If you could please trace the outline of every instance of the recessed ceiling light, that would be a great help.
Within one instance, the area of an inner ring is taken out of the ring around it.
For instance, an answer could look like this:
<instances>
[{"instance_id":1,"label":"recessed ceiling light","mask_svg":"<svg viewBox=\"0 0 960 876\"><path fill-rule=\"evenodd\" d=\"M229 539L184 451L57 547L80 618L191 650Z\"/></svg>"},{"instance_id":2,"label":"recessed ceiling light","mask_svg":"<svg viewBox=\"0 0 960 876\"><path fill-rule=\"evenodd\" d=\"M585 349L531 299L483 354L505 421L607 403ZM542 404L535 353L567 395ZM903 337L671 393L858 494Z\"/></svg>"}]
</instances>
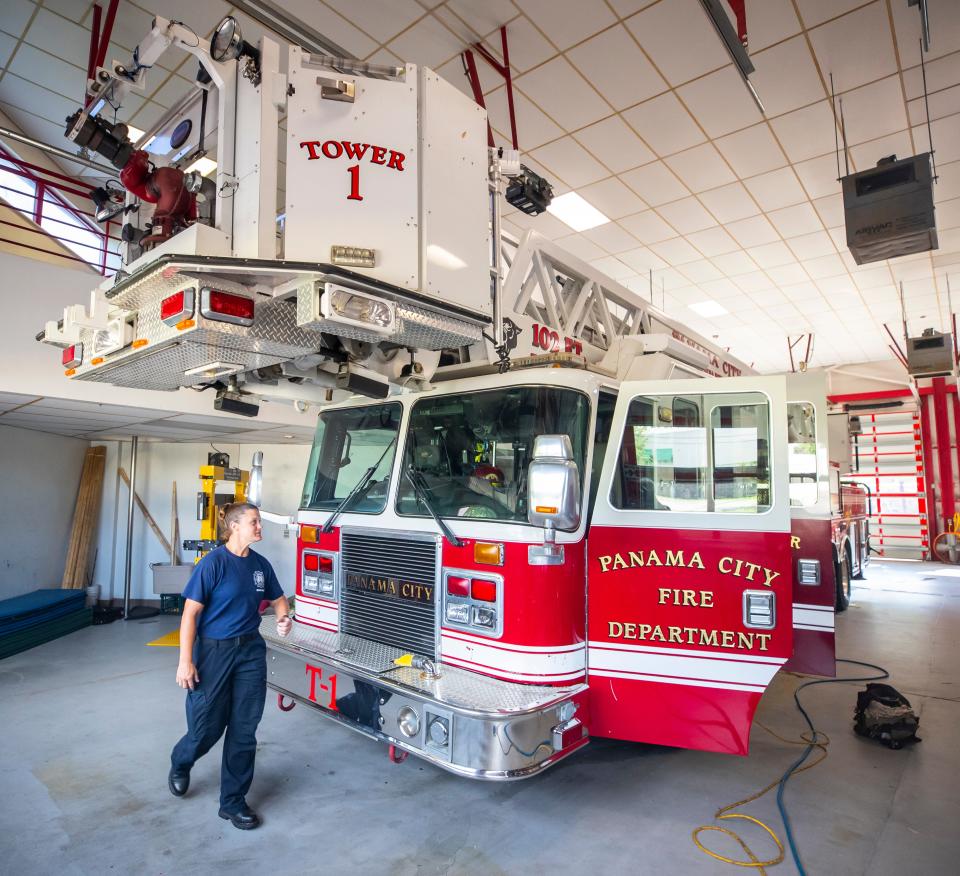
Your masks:
<instances>
[{"instance_id":1,"label":"recessed ceiling light","mask_svg":"<svg viewBox=\"0 0 960 876\"><path fill-rule=\"evenodd\" d=\"M569 192L558 197L554 198L547 210L574 230L579 232L593 228L610 222L610 219L575 192Z\"/></svg>"},{"instance_id":2,"label":"recessed ceiling light","mask_svg":"<svg viewBox=\"0 0 960 876\"><path fill-rule=\"evenodd\" d=\"M206 176L216 169L217 163L211 159L206 157L199 158L186 169L185 173L199 172L201 176Z\"/></svg>"},{"instance_id":3,"label":"recessed ceiling light","mask_svg":"<svg viewBox=\"0 0 960 876\"><path fill-rule=\"evenodd\" d=\"M144 136L145 131L134 126L128 125L128 137L131 142L136 143Z\"/></svg>"},{"instance_id":4,"label":"recessed ceiling light","mask_svg":"<svg viewBox=\"0 0 960 876\"><path fill-rule=\"evenodd\" d=\"M691 310L704 317L713 317L727 314L728 310L714 300L707 299L703 301L688 305Z\"/></svg>"},{"instance_id":5,"label":"recessed ceiling light","mask_svg":"<svg viewBox=\"0 0 960 876\"><path fill-rule=\"evenodd\" d=\"M291 434L287 434L283 436L286 439L292 439L294 436Z\"/></svg>"}]
</instances>

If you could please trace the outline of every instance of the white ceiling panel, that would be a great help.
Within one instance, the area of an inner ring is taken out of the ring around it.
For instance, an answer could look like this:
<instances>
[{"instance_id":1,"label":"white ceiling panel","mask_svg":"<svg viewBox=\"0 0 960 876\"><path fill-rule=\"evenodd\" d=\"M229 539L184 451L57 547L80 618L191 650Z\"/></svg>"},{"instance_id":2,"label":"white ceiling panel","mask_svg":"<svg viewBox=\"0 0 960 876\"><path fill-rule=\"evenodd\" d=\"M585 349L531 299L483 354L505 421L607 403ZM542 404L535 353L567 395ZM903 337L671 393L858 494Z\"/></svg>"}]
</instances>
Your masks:
<instances>
[{"instance_id":1,"label":"white ceiling panel","mask_svg":"<svg viewBox=\"0 0 960 876\"><path fill-rule=\"evenodd\" d=\"M433 16L425 16L390 41L387 47L405 62L425 65L435 69L460 53L463 49L463 41L447 28L440 20ZM478 57L477 64L487 63Z\"/></svg>"},{"instance_id":2,"label":"white ceiling panel","mask_svg":"<svg viewBox=\"0 0 960 876\"><path fill-rule=\"evenodd\" d=\"M743 249L779 240L779 236L776 230L765 216L758 215L733 222L726 223L725 228L737 241Z\"/></svg>"},{"instance_id":3,"label":"white ceiling panel","mask_svg":"<svg viewBox=\"0 0 960 876\"><path fill-rule=\"evenodd\" d=\"M470 0L447 0L446 6L472 30L478 37L483 37L514 19L519 11L511 0L487 0L479 4ZM351 0L342 0L348 7L357 5Z\"/></svg>"},{"instance_id":4,"label":"white ceiling panel","mask_svg":"<svg viewBox=\"0 0 960 876\"><path fill-rule=\"evenodd\" d=\"M15 406L30 404L39 400L41 397L30 395L5 392L0 392L0 403L7 405L17 405Z\"/></svg>"},{"instance_id":5,"label":"white ceiling panel","mask_svg":"<svg viewBox=\"0 0 960 876\"><path fill-rule=\"evenodd\" d=\"M768 275L780 288L787 292L787 287L792 288L799 284L806 283L810 279L800 264L794 261L780 265L765 268Z\"/></svg>"},{"instance_id":6,"label":"white ceiling panel","mask_svg":"<svg viewBox=\"0 0 960 876\"><path fill-rule=\"evenodd\" d=\"M794 262L794 256L783 241L775 241L758 246L749 247L745 250L755 262L763 269L767 269Z\"/></svg>"},{"instance_id":7,"label":"white ceiling panel","mask_svg":"<svg viewBox=\"0 0 960 876\"><path fill-rule=\"evenodd\" d=\"M679 266L702 258L701 254L689 243L683 237L678 237L671 240L651 244L649 248L668 263L674 266Z\"/></svg>"},{"instance_id":8,"label":"white ceiling panel","mask_svg":"<svg viewBox=\"0 0 960 876\"><path fill-rule=\"evenodd\" d=\"M746 17L748 25L748 36L751 55L755 55L765 48L796 34L800 31L801 25L794 10L791 0L746 0Z\"/></svg>"},{"instance_id":9,"label":"white ceiling panel","mask_svg":"<svg viewBox=\"0 0 960 876\"><path fill-rule=\"evenodd\" d=\"M690 193L686 188L668 168L661 162L653 162L649 164L621 174L620 178L648 203L654 206L684 197Z\"/></svg>"},{"instance_id":10,"label":"white ceiling panel","mask_svg":"<svg viewBox=\"0 0 960 876\"><path fill-rule=\"evenodd\" d=\"M722 69L698 79L678 89L677 93L709 137L718 137L763 121L763 117L739 74L731 64Z\"/></svg>"},{"instance_id":11,"label":"white ceiling panel","mask_svg":"<svg viewBox=\"0 0 960 876\"><path fill-rule=\"evenodd\" d=\"M346 19L372 38L382 44L388 42L399 33L409 27L418 19L425 14L425 9L413 0L366 0L362 3L357 3L350 0L325 0L326 4L332 7ZM306 2L307 9L293 11L290 0L286 0L286 7L291 13L305 17L311 14L309 0Z\"/></svg>"},{"instance_id":12,"label":"white ceiling panel","mask_svg":"<svg viewBox=\"0 0 960 876\"><path fill-rule=\"evenodd\" d=\"M621 24L602 32L567 52L569 58L603 93L607 100L618 110L631 106L667 90L667 84L637 45L633 38Z\"/></svg>"},{"instance_id":13,"label":"white ceiling panel","mask_svg":"<svg viewBox=\"0 0 960 876\"><path fill-rule=\"evenodd\" d=\"M844 15L810 31L810 39L821 69L829 83L829 73L833 74L836 91L840 93L897 72L897 63L894 55L886 2L876 1Z\"/></svg>"},{"instance_id":14,"label":"white ceiling panel","mask_svg":"<svg viewBox=\"0 0 960 876\"><path fill-rule=\"evenodd\" d=\"M557 57L516 79L514 84L542 108L553 120L569 131L574 131L610 115L611 108L576 70L565 57Z\"/></svg>"},{"instance_id":15,"label":"white ceiling panel","mask_svg":"<svg viewBox=\"0 0 960 876\"><path fill-rule=\"evenodd\" d=\"M618 173L650 162L656 157L627 125L619 115L613 115L608 118L580 130L575 134L575 138L595 157L613 172Z\"/></svg>"},{"instance_id":16,"label":"white ceiling panel","mask_svg":"<svg viewBox=\"0 0 960 876\"><path fill-rule=\"evenodd\" d=\"M840 183L837 176L842 174L842 170L838 171L837 161L839 157L835 154L829 154L792 165L807 195L812 199L840 192Z\"/></svg>"},{"instance_id":17,"label":"white ceiling panel","mask_svg":"<svg viewBox=\"0 0 960 876\"><path fill-rule=\"evenodd\" d=\"M555 55L557 51L530 20L523 15L510 21L507 27L507 36L511 67L515 75L526 71L542 63ZM483 41L489 50L502 61L500 31L496 31Z\"/></svg>"},{"instance_id":18,"label":"white ceiling panel","mask_svg":"<svg viewBox=\"0 0 960 876\"><path fill-rule=\"evenodd\" d=\"M686 235L687 239L706 257L713 258L732 252L739 249L739 245L726 231L722 226L716 226L693 232Z\"/></svg>"},{"instance_id":19,"label":"white ceiling panel","mask_svg":"<svg viewBox=\"0 0 960 876\"><path fill-rule=\"evenodd\" d=\"M717 225L716 220L702 205L696 198L690 197L662 205L658 209L659 214L678 231L685 235Z\"/></svg>"},{"instance_id":20,"label":"white ceiling panel","mask_svg":"<svg viewBox=\"0 0 960 876\"><path fill-rule=\"evenodd\" d=\"M551 172L551 176L557 176L573 188L587 185L609 176L609 171L589 155L573 137L567 136L534 150L531 155Z\"/></svg>"},{"instance_id":21,"label":"white ceiling panel","mask_svg":"<svg viewBox=\"0 0 960 876\"><path fill-rule=\"evenodd\" d=\"M692 192L698 192L732 182L736 177L715 147L710 142L667 157L664 161Z\"/></svg>"},{"instance_id":22,"label":"white ceiling panel","mask_svg":"<svg viewBox=\"0 0 960 876\"><path fill-rule=\"evenodd\" d=\"M678 269L680 273L693 283L699 285L704 292L711 294L716 291L705 287L708 282L722 280L728 283L717 267L705 258L682 265ZM739 291L730 282L733 292Z\"/></svg>"},{"instance_id":23,"label":"white ceiling panel","mask_svg":"<svg viewBox=\"0 0 960 876\"><path fill-rule=\"evenodd\" d=\"M589 186L584 187L578 191L585 199L611 219L618 219L645 210L647 206L636 194L617 178L612 177Z\"/></svg>"},{"instance_id":24,"label":"white ceiling panel","mask_svg":"<svg viewBox=\"0 0 960 876\"><path fill-rule=\"evenodd\" d=\"M829 101L824 100L820 102L773 119L770 123L782 147L792 162L797 162L829 153L835 152L837 131Z\"/></svg>"},{"instance_id":25,"label":"white ceiling panel","mask_svg":"<svg viewBox=\"0 0 960 876\"><path fill-rule=\"evenodd\" d=\"M769 212L767 215L771 222L783 238L797 237L819 231L823 229L821 221L809 201L792 206Z\"/></svg>"},{"instance_id":26,"label":"white ceiling panel","mask_svg":"<svg viewBox=\"0 0 960 876\"><path fill-rule=\"evenodd\" d=\"M585 237L598 245L607 252L613 254L619 254L637 248L638 239L616 223L610 222L583 233Z\"/></svg>"},{"instance_id":27,"label":"white ceiling panel","mask_svg":"<svg viewBox=\"0 0 960 876\"><path fill-rule=\"evenodd\" d=\"M743 184L738 182L712 190L700 193L700 199L716 218L722 223L728 223L757 214L761 211Z\"/></svg>"},{"instance_id":28,"label":"white ceiling panel","mask_svg":"<svg viewBox=\"0 0 960 876\"><path fill-rule=\"evenodd\" d=\"M665 279L658 269L667 268L667 263L648 249L644 247L638 247L618 254L618 258L639 274L644 275L641 283L629 287L633 289L639 289L647 298L649 290L649 271L658 270L658 282Z\"/></svg>"},{"instance_id":29,"label":"white ceiling panel","mask_svg":"<svg viewBox=\"0 0 960 876\"><path fill-rule=\"evenodd\" d=\"M37 7L28 0L5 0L3 14L0 18L0 29L18 37L22 34L37 11Z\"/></svg>"},{"instance_id":30,"label":"white ceiling panel","mask_svg":"<svg viewBox=\"0 0 960 876\"><path fill-rule=\"evenodd\" d=\"M773 117L824 99L827 94L805 37L799 36L751 56L756 69L751 78L762 101L768 117Z\"/></svg>"},{"instance_id":31,"label":"white ceiling panel","mask_svg":"<svg viewBox=\"0 0 960 876\"><path fill-rule=\"evenodd\" d=\"M715 265L729 277L734 278L757 271L758 266L741 248L728 253L710 257ZM701 234L709 234L711 231L706 231Z\"/></svg>"},{"instance_id":32,"label":"white ceiling panel","mask_svg":"<svg viewBox=\"0 0 960 876\"><path fill-rule=\"evenodd\" d=\"M627 19L628 27L656 66L672 85L676 86L723 66L729 62L729 56L717 37L716 32L698 0L673 0L667 3L661 2Z\"/></svg>"},{"instance_id":33,"label":"white ceiling panel","mask_svg":"<svg viewBox=\"0 0 960 876\"><path fill-rule=\"evenodd\" d=\"M621 281L636 274L633 270L614 256L606 256L599 259L593 260L590 264L613 279Z\"/></svg>"},{"instance_id":34,"label":"white ceiling panel","mask_svg":"<svg viewBox=\"0 0 960 876\"><path fill-rule=\"evenodd\" d=\"M673 93L666 93L625 111L622 116L644 140L660 155L668 155L686 149L703 142L706 138L693 118Z\"/></svg>"},{"instance_id":35,"label":"white ceiling panel","mask_svg":"<svg viewBox=\"0 0 960 876\"><path fill-rule=\"evenodd\" d=\"M563 136L563 129L553 122L547 115L515 88L514 93L514 106L518 140L518 144L521 150L527 151ZM505 85L487 95L485 99L491 124L498 131L502 133L505 143L509 140L510 131L509 112Z\"/></svg>"},{"instance_id":36,"label":"white ceiling panel","mask_svg":"<svg viewBox=\"0 0 960 876\"><path fill-rule=\"evenodd\" d=\"M832 240L826 231L820 230L794 237L786 241L791 250L797 258L804 261L813 260L825 255L836 255L836 251ZM820 225L819 218L815 215L816 223ZM776 226L776 221L771 218Z\"/></svg>"},{"instance_id":37,"label":"white ceiling panel","mask_svg":"<svg viewBox=\"0 0 960 876\"><path fill-rule=\"evenodd\" d=\"M792 168L788 167L770 172L745 180L745 184L756 201L764 210L769 211L800 203L806 200L807 196L800 184Z\"/></svg>"},{"instance_id":38,"label":"white ceiling panel","mask_svg":"<svg viewBox=\"0 0 960 876\"><path fill-rule=\"evenodd\" d=\"M669 225L655 211L645 211L640 213L624 217L618 223L640 240L643 244L648 245L675 237L678 233Z\"/></svg>"},{"instance_id":39,"label":"white ceiling panel","mask_svg":"<svg viewBox=\"0 0 960 876\"><path fill-rule=\"evenodd\" d=\"M903 102L900 78L895 75L854 90L843 96L843 118L848 144L856 144L872 140L907 128L908 124Z\"/></svg>"},{"instance_id":40,"label":"white ceiling panel","mask_svg":"<svg viewBox=\"0 0 960 876\"><path fill-rule=\"evenodd\" d=\"M580 42L615 23L617 19L603 0L516 0L517 4L530 19L535 22L551 41L562 51Z\"/></svg>"},{"instance_id":41,"label":"white ceiling panel","mask_svg":"<svg viewBox=\"0 0 960 876\"><path fill-rule=\"evenodd\" d=\"M742 178L753 176L763 172L783 167L788 163L786 157L766 124L757 124L717 140L717 147L734 171Z\"/></svg>"},{"instance_id":42,"label":"white ceiling panel","mask_svg":"<svg viewBox=\"0 0 960 876\"><path fill-rule=\"evenodd\" d=\"M911 125L919 125L925 123L927 118L927 103L929 107L929 116L931 120L942 118L960 112L960 85L953 85L933 94L929 94L926 104L922 96L908 102L908 114Z\"/></svg>"},{"instance_id":43,"label":"white ceiling panel","mask_svg":"<svg viewBox=\"0 0 960 876\"><path fill-rule=\"evenodd\" d=\"M572 234L566 237L557 238L557 243L564 247L567 251L584 260L589 261L603 257L606 253L600 246L581 234Z\"/></svg>"},{"instance_id":44,"label":"white ceiling panel","mask_svg":"<svg viewBox=\"0 0 960 876\"><path fill-rule=\"evenodd\" d=\"M936 59L946 54L955 53L960 45L960 4L947 0L929 4L931 19L931 42L929 55L926 60ZM917 7L911 7L906 3L891 3L891 9L896 31L897 47L902 63L906 66L915 66L920 64L920 37L921 33L920 18Z\"/></svg>"}]
</instances>

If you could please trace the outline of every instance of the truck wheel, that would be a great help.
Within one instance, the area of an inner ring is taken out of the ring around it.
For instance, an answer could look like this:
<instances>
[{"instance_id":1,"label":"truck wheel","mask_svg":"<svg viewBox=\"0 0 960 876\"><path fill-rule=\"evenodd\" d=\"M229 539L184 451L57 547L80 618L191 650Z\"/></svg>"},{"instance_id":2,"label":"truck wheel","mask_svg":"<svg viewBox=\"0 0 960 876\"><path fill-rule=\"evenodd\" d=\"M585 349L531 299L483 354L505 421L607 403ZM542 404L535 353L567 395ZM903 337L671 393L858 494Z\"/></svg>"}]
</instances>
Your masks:
<instances>
[{"instance_id":1,"label":"truck wheel","mask_svg":"<svg viewBox=\"0 0 960 876\"><path fill-rule=\"evenodd\" d=\"M841 552L841 557L839 565L835 565L836 596L835 607L835 611L838 613L844 612L849 606L851 590L851 578L849 552L844 548Z\"/></svg>"}]
</instances>

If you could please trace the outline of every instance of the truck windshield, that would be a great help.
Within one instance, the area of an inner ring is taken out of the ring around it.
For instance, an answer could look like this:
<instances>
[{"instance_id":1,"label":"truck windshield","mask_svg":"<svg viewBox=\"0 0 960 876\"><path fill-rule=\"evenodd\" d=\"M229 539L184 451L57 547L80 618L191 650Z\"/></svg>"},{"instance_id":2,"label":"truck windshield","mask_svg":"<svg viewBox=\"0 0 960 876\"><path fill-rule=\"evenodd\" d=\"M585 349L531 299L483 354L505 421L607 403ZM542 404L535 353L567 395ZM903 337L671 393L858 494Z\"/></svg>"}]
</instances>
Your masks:
<instances>
[{"instance_id":1,"label":"truck windshield","mask_svg":"<svg viewBox=\"0 0 960 876\"><path fill-rule=\"evenodd\" d=\"M319 416L301 501L302 509L333 510L350 493L371 466L376 466L369 480L352 500L349 510L355 513L380 513L385 506L390 477L396 452L396 439L403 409L398 402L345 409L323 411Z\"/></svg>"},{"instance_id":2,"label":"truck windshield","mask_svg":"<svg viewBox=\"0 0 960 876\"><path fill-rule=\"evenodd\" d=\"M589 418L589 399L580 392L555 387L516 387L458 395L433 397L417 402L412 409L402 464L413 472L437 514L443 517L463 517L510 521L526 521L526 474L536 436L544 434L569 434L583 485ZM401 478L398 486L397 513L410 516L426 516L429 512L407 478Z\"/></svg>"}]
</instances>

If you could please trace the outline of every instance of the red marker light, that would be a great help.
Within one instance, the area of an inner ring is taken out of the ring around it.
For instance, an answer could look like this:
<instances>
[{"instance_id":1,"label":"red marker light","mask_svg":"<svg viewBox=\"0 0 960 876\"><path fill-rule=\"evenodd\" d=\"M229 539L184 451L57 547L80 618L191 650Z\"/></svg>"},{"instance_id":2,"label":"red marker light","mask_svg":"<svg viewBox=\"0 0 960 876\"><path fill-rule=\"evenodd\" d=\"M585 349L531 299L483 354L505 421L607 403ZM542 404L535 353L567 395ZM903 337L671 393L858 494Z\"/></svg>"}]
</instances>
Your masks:
<instances>
[{"instance_id":1,"label":"red marker light","mask_svg":"<svg viewBox=\"0 0 960 876\"><path fill-rule=\"evenodd\" d=\"M327 574L333 574L333 558L328 556L318 556L319 566L318 570L322 573Z\"/></svg>"},{"instance_id":2,"label":"red marker light","mask_svg":"<svg viewBox=\"0 0 960 876\"><path fill-rule=\"evenodd\" d=\"M464 597L469 597L470 593L470 579L458 576L447 576L447 594Z\"/></svg>"},{"instance_id":3,"label":"red marker light","mask_svg":"<svg viewBox=\"0 0 960 876\"><path fill-rule=\"evenodd\" d=\"M78 343L63 350L62 357L62 363L65 368L74 368L80 365L82 361L82 344Z\"/></svg>"},{"instance_id":4,"label":"red marker light","mask_svg":"<svg viewBox=\"0 0 960 876\"><path fill-rule=\"evenodd\" d=\"M306 570L315 572L319 570L320 566L320 559L319 555L311 553L304 553L303 558L303 565Z\"/></svg>"},{"instance_id":5,"label":"red marker light","mask_svg":"<svg viewBox=\"0 0 960 876\"><path fill-rule=\"evenodd\" d=\"M496 602L496 582L490 580L476 579L472 579L471 595L474 600L489 602Z\"/></svg>"},{"instance_id":6,"label":"red marker light","mask_svg":"<svg viewBox=\"0 0 960 876\"><path fill-rule=\"evenodd\" d=\"M195 305L195 291L191 288L185 288L162 300L160 307L160 317L165 324L174 326L183 320L193 316Z\"/></svg>"},{"instance_id":7,"label":"red marker light","mask_svg":"<svg viewBox=\"0 0 960 876\"><path fill-rule=\"evenodd\" d=\"M255 304L252 298L204 287L201 291L201 313L205 318L246 326L253 325Z\"/></svg>"}]
</instances>

